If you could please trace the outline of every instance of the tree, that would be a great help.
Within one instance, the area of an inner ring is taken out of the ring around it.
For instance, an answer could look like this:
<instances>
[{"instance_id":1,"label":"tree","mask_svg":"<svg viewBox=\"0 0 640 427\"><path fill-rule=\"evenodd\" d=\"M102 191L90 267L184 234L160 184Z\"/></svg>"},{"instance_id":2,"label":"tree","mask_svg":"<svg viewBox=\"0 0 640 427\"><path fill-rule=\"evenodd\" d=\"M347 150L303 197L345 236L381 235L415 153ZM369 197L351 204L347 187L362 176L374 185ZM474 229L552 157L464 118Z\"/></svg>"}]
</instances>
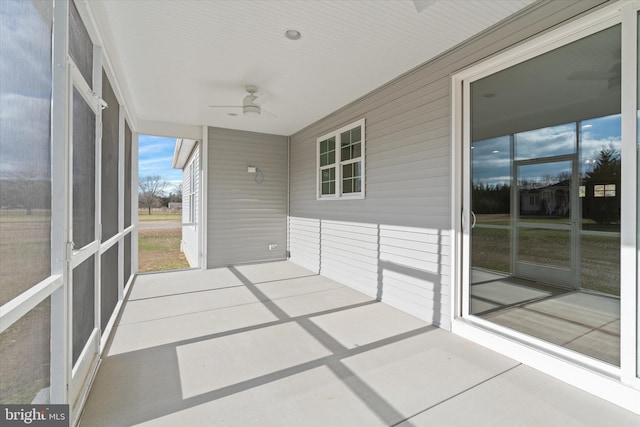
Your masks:
<instances>
[{"instance_id":1,"label":"tree","mask_svg":"<svg viewBox=\"0 0 640 427\"><path fill-rule=\"evenodd\" d=\"M171 202L182 202L182 183L181 183L174 186L174 191L170 194Z\"/></svg>"},{"instance_id":2,"label":"tree","mask_svg":"<svg viewBox=\"0 0 640 427\"><path fill-rule=\"evenodd\" d=\"M157 175L149 175L139 180L139 204L148 209L149 216L151 213L151 209L159 202L161 197L164 193L164 191L168 184L167 181L163 180L161 176Z\"/></svg>"},{"instance_id":3,"label":"tree","mask_svg":"<svg viewBox=\"0 0 640 427\"><path fill-rule=\"evenodd\" d=\"M621 159L619 150L613 144L609 144L601 149L593 164L593 168L585 174L584 180L587 190L587 197L583 202L583 216L592 219L598 223L603 224L615 224L620 222L620 200L621 194L620 190L621 178ZM596 195L595 189L597 185L602 188L612 188L603 194Z\"/></svg>"}]
</instances>

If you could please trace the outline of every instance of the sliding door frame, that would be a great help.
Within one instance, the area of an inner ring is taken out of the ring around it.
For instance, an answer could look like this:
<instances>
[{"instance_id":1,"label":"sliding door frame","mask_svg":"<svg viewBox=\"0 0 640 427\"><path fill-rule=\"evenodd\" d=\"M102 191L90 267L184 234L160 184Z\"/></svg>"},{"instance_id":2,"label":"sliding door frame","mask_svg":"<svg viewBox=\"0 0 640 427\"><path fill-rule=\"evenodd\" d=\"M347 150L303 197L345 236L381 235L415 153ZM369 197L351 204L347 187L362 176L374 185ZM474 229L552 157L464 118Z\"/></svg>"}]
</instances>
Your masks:
<instances>
[{"instance_id":1,"label":"sliding door frame","mask_svg":"<svg viewBox=\"0 0 640 427\"><path fill-rule=\"evenodd\" d=\"M452 251L451 276L453 285L451 305L452 331L525 363L585 390L640 414L640 385L637 362L638 320L637 262L638 252L636 227L637 215L637 158L636 154L637 136L636 122L637 102L636 96L637 68L637 17L640 2L625 0L594 12L499 54L452 76L452 189ZM622 181L625 193L621 208L621 364L619 368L527 335L495 324L470 314L470 240L471 218L470 206L471 194L469 186L470 178L471 105L470 96L471 83L485 77L618 24L622 24L622 142L621 146L622 166Z\"/></svg>"}]
</instances>

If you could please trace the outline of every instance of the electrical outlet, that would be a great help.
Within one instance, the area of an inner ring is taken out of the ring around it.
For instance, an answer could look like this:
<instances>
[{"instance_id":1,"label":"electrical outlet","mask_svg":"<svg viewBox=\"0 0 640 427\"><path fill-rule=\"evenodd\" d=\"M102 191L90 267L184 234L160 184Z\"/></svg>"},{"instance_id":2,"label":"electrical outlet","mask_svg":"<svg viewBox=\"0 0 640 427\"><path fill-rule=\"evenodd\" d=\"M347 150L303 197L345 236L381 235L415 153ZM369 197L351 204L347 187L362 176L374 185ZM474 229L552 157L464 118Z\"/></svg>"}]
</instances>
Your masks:
<instances>
[{"instance_id":1,"label":"electrical outlet","mask_svg":"<svg viewBox=\"0 0 640 427\"><path fill-rule=\"evenodd\" d=\"M268 247L269 250L275 250L277 248L277 244L273 243L271 244L269 244Z\"/></svg>"}]
</instances>

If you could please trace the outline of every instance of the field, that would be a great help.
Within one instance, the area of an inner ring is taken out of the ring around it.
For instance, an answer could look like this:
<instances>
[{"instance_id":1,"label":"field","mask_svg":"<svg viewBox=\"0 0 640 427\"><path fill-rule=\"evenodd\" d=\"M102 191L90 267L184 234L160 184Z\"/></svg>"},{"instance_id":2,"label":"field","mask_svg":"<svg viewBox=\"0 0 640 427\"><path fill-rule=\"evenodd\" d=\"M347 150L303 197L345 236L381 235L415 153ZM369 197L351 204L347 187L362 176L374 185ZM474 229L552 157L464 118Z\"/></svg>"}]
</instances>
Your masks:
<instances>
[{"instance_id":1,"label":"field","mask_svg":"<svg viewBox=\"0 0 640 427\"><path fill-rule=\"evenodd\" d=\"M581 283L582 288L606 293L612 295L620 296L620 238L615 236L602 236L580 235ZM519 237L520 249L520 260L541 264L548 264L570 268L570 244L568 231L541 229L533 229L522 230ZM500 229L475 227L472 234L472 266L503 272L510 272L511 258L511 237L509 229Z\"/></svg>"},{"instance_id":2,"label":"field","mask_svg":"<svg viewBox=\"0 0 640 427\"><path fill-rule=\"evenodd\" d=\"M0 335L0 403L30 403L37 393L49 384L50 342L50 299L46 299ZM50 215L46 212L33 212L28 216L25 211L0 211L0 306L50 275Z\"/></svg>"},{"instance_id":3,"label":"field","mask_svg":"<svg viewBox=\"0 0 640 427\"><path fill-rule=\"evenodd\" d=\"M50 357L50 299L48 298L0 335L0 403L5 404L12 403L21 404L30 403L38 392L49 385ZM50 275L50 215L46 212L33 211L31 215L27 215L25 211L13 211L1 210L0 218L0 305L9 301ZM148 224L163 224L162 228L140 229L140 261L141 271L156 271L185 268L189 267L180 249L181 236L180 215L172 214L139 215L142 222ZM168 222L176 222L178 226L167 228L163 226Z\"/></svg>"},{"instance_id":4,"label":"field","mask_svg":"<svg viewBox=\"0 0 640 427\"><path fill-rule=\"evenodd\" d=\"M147 211L139 211L139 221L140 227L138 232L139 240L138 265L139 273L147 272L172 270L189 268L189 265L184 255L180 250L180 246L182 238L181 213L154 213L148 216Z\"/></svg>"}]
</instances>

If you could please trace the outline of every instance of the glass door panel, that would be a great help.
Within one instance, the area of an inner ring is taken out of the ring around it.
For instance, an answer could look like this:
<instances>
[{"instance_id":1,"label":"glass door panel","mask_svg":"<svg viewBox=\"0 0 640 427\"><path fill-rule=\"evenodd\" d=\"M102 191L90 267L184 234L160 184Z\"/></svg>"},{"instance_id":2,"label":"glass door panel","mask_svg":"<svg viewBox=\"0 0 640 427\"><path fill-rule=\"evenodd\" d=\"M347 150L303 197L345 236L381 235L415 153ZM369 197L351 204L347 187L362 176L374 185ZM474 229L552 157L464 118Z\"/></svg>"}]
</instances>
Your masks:
<instances>
[{"instance_id":1,"label":"glass door panel","mask_svg":"<svg viewBox=\"0 0 640 427\"><path fill-rule=\"evenodd\" d=\"M573 169L571 160L548 162L531 160L526 163L515 162L517 187L515 196L512 201L516 212L514 241L515 275L536 281L558 285L574 287L575 283L575 253L573 244L575 233L572 218L572 207L575 203L572 182Z\"/></svg>"},{"instance_id":2,"label":"glass door panel","mask_svg":"<svg viewBox=\"0 0 640 427\"><path fill-rule=\"evenodd\" d=\"M471 299L470 303L471 313L475 314L502 307L504 304L518 301L518 297L508 291L506 296L503 287L497 282L512 275L512 229L511 206L512 156L512 137L504 136L473 142L471 149L471 180L471 199L473 227L471 229Z\"/></svg>"},{"instance_id":3,"label":"glass door panel","mask_svg":"<svg viewBox=\"0 0 640 427\"><path fill-rule=\"evenodd\" d=\"M470 82L470 178L467 204L471 209L471 227L464 231L469 236L468 297L469 314L490 322L614 365L620 364L620 200L624 186L620 179L621 91L620 81L621 33L617 25L481 78Z\"/></svg>"}]
</instances>

